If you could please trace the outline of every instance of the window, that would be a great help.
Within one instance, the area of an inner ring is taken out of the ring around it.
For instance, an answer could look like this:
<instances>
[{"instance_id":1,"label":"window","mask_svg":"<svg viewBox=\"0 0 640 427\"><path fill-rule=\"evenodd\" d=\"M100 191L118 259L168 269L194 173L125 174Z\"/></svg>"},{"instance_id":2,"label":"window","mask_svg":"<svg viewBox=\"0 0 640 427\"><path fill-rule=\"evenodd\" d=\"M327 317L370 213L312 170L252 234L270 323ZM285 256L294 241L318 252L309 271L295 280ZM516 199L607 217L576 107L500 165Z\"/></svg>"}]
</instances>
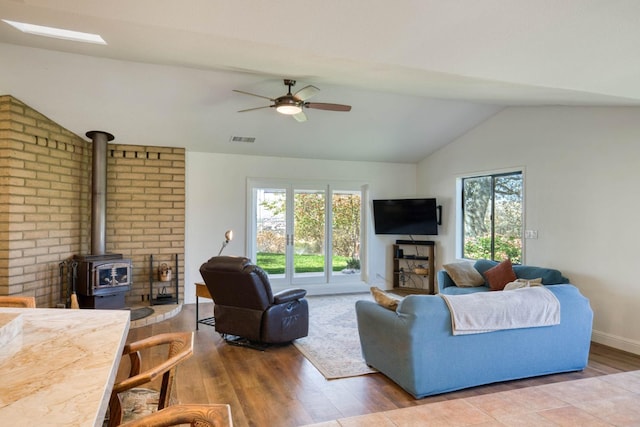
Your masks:
<instances>
[{"instance_id":1,"label":"window","mask_svg":"<svg viewBox=\"0 0 640 427\"><path fill-rule=\"evenodd\" d=\"M477 259L483 258L499 261L509 257L513 263L522 263L522 246L523 186L522 171L463 178L461 183L462 189L461 199L462 213L462 258Z\"/></svg>"},{"instance_id":2,"label":"window","mask_svg":"<svg viewBox=\"0 0 640 427\"><path fill-rule=\"evenodd\" d=\"M250 180L251 198L250 202L249 249L250 257L268 273L275 284L318 284L360 279L360 254L362 211L362 190L350 185L340 184L291 183L274 181L256 181Z\"/></svg>"}]
</instances>

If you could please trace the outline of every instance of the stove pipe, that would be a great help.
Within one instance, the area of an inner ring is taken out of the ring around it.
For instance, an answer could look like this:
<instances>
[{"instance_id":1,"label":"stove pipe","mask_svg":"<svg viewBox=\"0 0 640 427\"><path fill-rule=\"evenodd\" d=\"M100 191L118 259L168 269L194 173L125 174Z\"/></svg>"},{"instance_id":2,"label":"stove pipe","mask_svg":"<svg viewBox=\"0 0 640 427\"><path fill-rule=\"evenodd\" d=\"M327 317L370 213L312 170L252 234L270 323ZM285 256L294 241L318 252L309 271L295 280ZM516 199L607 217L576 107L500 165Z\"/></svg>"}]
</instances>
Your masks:
<instances>
[{"instance_id":1,"label":"stove pipe","mask_svg":"<svg viewBox=\"0 0 640 427\"><path fill-rule=\"evenodd\" d=\"M102 255L106 253L106 198L107 176L107 146L108 142L114 140L114 136L106 132L93 130L86 133L86 136L91 139L93 143L92 158L92 196L91 201L92 205L91 210L91 255Z\"/></svg>"}]
</instances>

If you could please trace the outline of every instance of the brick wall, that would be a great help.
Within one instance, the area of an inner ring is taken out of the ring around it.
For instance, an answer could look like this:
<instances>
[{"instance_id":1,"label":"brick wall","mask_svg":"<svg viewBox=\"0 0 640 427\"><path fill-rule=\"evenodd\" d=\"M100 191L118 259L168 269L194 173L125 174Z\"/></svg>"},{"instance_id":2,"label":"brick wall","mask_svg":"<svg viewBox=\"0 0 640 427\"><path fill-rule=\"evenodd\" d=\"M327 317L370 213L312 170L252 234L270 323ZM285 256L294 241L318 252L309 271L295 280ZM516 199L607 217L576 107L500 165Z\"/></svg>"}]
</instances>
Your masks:
<instances>
[{"instance_id":1,"label":"brick wall","mask_svg":"<svg viewBox=\"0 0 640 427\"><path fill-rule=\"evenodd\" d=\"M128 303L138 303L149 299L149 272L155 281L158 277L157 270L161 263L167 263L175 276L174 254L178 253L179 300L183 301L184 240L185 230L185 157L183 148L171 148L118 145L109 144L107 171L107 214L106 251L120 253L132 260L134 267L134 287L127 297ZM176 286L172 283L154 283L154 297L164 284L171 290ZM153 255L154 267L149 265L151 255Z\"/></svg>"},{"instance_id":2,"label":"brick wall","mask_svg":"<svg viewBox=\"0 0 640 427\"><path fill-rule=\"evenodd\" d=\"M0 96L0 295L35 295L38 307L52 307L64 299L59 284L59 263L77 254L88 254L90 246L91 143L67 130L11 96ZM134 262L134 287L126 296L128 304L140 303L149 294L149 254L159 262L171 261L173 269L173 254L178 254L180 275L179 292L183 302L184 230L184 149L109 144L107 198L107 223L106 246L107 252L121 253Z\"/></svg>"}]
</instances>

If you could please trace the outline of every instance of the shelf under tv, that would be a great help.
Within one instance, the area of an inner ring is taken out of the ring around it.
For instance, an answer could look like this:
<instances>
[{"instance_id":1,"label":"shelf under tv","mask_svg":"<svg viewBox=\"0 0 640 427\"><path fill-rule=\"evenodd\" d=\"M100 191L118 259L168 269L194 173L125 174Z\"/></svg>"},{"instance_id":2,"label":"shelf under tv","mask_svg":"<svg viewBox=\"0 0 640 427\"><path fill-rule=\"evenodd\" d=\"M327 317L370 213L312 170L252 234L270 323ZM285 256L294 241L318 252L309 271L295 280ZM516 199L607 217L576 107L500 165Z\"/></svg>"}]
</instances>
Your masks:
<instances>
[{"instance_id":1,"label":"shelf under tv","mask_svg":"<svg viewBox=\"0 0 640 427\"><path fill-rule=\"evenodd\" d=\"M427 240L428 241L422 240L406 240L398 239L400 240L396 240L396 244L401 245L410 245L429 246L433 246L435 245L435 241L431 241Z\"/></svg>"}]
</instances>

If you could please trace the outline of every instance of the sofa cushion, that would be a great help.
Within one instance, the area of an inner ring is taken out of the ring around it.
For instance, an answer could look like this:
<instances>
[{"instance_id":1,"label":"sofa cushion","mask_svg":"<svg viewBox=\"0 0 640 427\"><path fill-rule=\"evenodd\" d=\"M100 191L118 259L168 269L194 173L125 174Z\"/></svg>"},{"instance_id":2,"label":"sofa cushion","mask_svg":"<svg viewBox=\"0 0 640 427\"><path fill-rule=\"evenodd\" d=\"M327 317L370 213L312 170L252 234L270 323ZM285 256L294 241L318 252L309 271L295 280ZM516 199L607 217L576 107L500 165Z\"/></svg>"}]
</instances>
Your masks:
<instances>
[{"instance_id":1,"label":"sofa cushion","mask_svg":"<svg viewBox=\"0 0 640 427\"><path fill-rule=\"evenodd\" d=\"M542 278L542 284L548 285L551 284L565 284L570 282L566 277L565 278L559 270L548 268L525 265L517 265L512 267L518 278L529 279Z\"/></svg>"},{"instance_id":2,"label":"sofa cushion","mask_svg":"<svg viewBox=\"0 0 640 427\"><path fill-rule=\"evenodd\" d=\"M459 262L443 265L443 267L457 287L475 287L484 285L485 281L483 277L474 267L472 263L463 261L464 262Z\"/></svg>"},{"instance_id":3,"label":"sofa cushion","mask_svg":"<svg viewBox=\"0 0 640 427\"><path fill-rule=\"evenodd\" d=\"M517 277L513 269L512 263L508 258L494 267L486 271L485 271L484 275L488 283L491 290L503 290L507 283L516 281Z\"/></svg>"},{"instance_id":4,"label":"sofa cushion","mask_svg":"<svg viewBox=\"0 0 640 427\"><path fill-rule=\"evenodd\" d=\"M370 289L373 297L376 302L383 307L394 311L397 309L400 298L396 297L390 295L386 292L377 287L371 287Z\"/></svg>"}]
</instances>

